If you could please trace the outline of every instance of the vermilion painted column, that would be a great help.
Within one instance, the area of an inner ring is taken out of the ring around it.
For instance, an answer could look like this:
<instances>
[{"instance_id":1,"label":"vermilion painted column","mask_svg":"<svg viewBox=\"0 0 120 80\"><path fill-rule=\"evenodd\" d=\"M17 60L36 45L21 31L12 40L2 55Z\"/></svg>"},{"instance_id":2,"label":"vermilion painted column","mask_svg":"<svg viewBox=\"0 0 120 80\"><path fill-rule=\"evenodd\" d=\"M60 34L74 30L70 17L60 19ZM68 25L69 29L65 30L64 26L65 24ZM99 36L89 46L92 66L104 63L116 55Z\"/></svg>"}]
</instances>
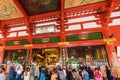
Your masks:
<instances>
[{"instance_id":1,"label":"vermilion painted column","mask_svg":"<svg viewBox=\"0 0 120 80\"><path fill-rule=\"evenodd\" d=\"M112 52L116 52L115 47L113 44L109 44L111 45L106 45L106 48L108 59L110 66L114 66L113 63L114 65L113 60L114 62Z\"/></svg>"},{"instance_id":2,"label":"vermilion painted column","mask_svg":"<svg viewBox=\"0 0 120 80\"><path fill-rule=\"evenodd\" d=\"M32 52L32 46L29 50L29 55L30 53L29 58L29 63L30 65L33 61Z\"/></svg>"},{"instance_id":3,"label":"vermilion painted column","mask_svg":"<svg viewBox=\"0 0 120 80\"><path fill-rule=\"evenodd\" d=\"M110 44L108 45L106 42L106 48L108 59L109 64L111 67L112 63L112 57L111 52L112 54L112 49L110 48L112 48ZM103 33L103 38L106 39L108 38L111 33L109 29L109 27L107 27Z\"/></svg>"},{"instance_id":4,"label":"vermilion painted column","mask_svg":"<svg viewBox=\"0 0 120 80\"><path fill-rule=\"evenodd\" d=\"M28 19L26 23L27 25L29 36L28 41L30 42L28 43L29 47L28 50L29 48L29 63L30 65L33 61L33 55L32 57L33 53L32 55L32 49L33 45L32 43L33 37L32 39L33 33L33 27L35 27L35 25L28 22L30 21Z\"/></svg>"},{"instance_id":5,"label":"vermilion painted column","mask_svg":"<svg viewBox=\"0 0 120 80\"><path fill-rule=\"evenodd\" d=\"M60 62L60 66L62 66L62 47L60 47L60 54L59 59L60 57L59 62Z\"/></svg>"},{"instance_id":6,"label":"vermilion painted column","mask_svg":"<svg viewBox=\"0 0 120 80\"><path fill-rule=\"evenodd\" d=\"M0 64L2 64L4 57L4 51L3 47L1 47L0 52Z\"/></svg>"},{"instance_id":7,"label":"vermilion painted column","mask_svg":"<svg viewBox=\"0 0 120 80\"><path fill-rule=\"evenodd\" d=\"M104 39L108 39L108 40L112 38L114 38L110 36L114 33L112 33L108 24L112 22L112 20L110 20L110 16L112 12L114 7L113 8L114 4L112 0L109 1L108 2L108 3L106 7L107 8L103 8L103 12L101 14L100 12L100 17L103 30L104 29L103 33L103 37ZM113 66L113 52L116 52L114 44L114 41L111 41L109 44L109 41L104 43L106 43L106 48L109 62L110 65Z\"/></svg>"},{"instance_id":8,"label":"vermilion painted column","mask_svg":"<svg viewBox=\"0 0 120 80\"><path fill-rule=\"evenodd\" d=\"M60 38L60 43L61 41L62 45L60 45L60 62L62 63L62 67L66 68L66 49L67 49L65 45L67 45L63 42L66 42L65 27L65 20L63 19L65 19L64 6L64 0L61 0L61 7L60 20L60 33L61 31Z\"/></svg>"},{"instance_id":9,"label":"vermilion painted column","mask_svg":"<svg viewBox=\"0 0 120 80\"><path fill-rule=\"evenodd\" d=\"M110 66L116 66L114 64L117 59L115 60L116 51L114 43L114 41L112 41L109 45L106 41L106 47L108 59ZM103 33L104 39L111 39L111 37L109 37L113 34L110 30L108 26ZM113 53L114 51L114 55ZM113 36L113 38L114 38L114 37ZM116 58L117 58L117 57L116 56Z\"/></svg>"},{"instance_id":10,"label":"vermilion painted column","mask_svg":"<svg viewBox=\"0 0 120 80\"><path fill-rule=\"evenodd\" d=\"M29 63L30 65L33 61L32 50L33 43L32 45L32 39L30 35L29 38L31 40L28 40L29 42L28 46L29 45L30 45L28 49L29 51Z\"/></svg>"}]
</instances>

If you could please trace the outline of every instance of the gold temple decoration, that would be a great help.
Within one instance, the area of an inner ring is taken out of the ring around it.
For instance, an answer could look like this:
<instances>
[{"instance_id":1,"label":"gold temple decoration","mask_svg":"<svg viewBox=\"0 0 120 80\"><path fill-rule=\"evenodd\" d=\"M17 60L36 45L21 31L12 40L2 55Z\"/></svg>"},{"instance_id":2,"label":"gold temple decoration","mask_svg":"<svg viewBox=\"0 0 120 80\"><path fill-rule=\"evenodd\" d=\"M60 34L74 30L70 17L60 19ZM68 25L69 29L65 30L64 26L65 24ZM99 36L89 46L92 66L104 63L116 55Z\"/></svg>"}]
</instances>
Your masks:
<instances>
[{"instance_id":1,"label":"gold temple decoration","mask_svg":"<svg viewBox=\"0 0 120 80\"><path fill-rule=\"evenodd\" d=\"M79 37L79 39L84 40L88 39L88 34L81 34L77 37Z\"/></svg>"},{"instance_id":2,"label":"gold temple decoration","mask_svg":"<svg viewBox=\"0 0 120 80\"><path fill-rule=\"evenodd\" d=\"M3 50L4 48L4 46L0 46L0 50Z\"/></svg>"},{"instance_id":3,"label":"gold temple decoration","mask_svg":"<svg viewBox=\"0 0 120 80\"><path fill-rule=\"evenodd\" d=\"M24 45L24 47L32 47L34 45L32 44L28 44Z\"/></svg>"},{"instance_id":4,"label":"gold temple decoration","mask_svg":"<svg viewBox=\"0 0 120 80\"><path fill-rule=\"evenodd\" d=\"M116 38L106 38L108 39L103 39L105 43L109 45L112 44L114 44L112 43L116 41Z\"/></svg>"},{"instance_id":5,"label":"gold temple decoration","mask_svg":"<svg viewBox=\"0 0 120 80\"><path fill-rule=\"evenodd\" d=\"M51 40L48 38L42 38L42 42L45 43L49 42Z\"/></svg>"},{"instance_id":6,"label":"gold temple decoration","mask_svg":"<svg viewBox=\"0 0 120 80\"><path fill-rule=\"evenodd\" d=\"M65 45L69 44L69 42L59 42L58 45Z\"/></svg>"},{"instance_id":7,"label":"gold temple decoration","mask_svg":"<svg viewBox=\"0 0 120 80\"><path fill-rule=\"evenodd\" d=\"M19 45L20 43L20 41L14 41L14 45Z\"/></svg>"}]
</instances>

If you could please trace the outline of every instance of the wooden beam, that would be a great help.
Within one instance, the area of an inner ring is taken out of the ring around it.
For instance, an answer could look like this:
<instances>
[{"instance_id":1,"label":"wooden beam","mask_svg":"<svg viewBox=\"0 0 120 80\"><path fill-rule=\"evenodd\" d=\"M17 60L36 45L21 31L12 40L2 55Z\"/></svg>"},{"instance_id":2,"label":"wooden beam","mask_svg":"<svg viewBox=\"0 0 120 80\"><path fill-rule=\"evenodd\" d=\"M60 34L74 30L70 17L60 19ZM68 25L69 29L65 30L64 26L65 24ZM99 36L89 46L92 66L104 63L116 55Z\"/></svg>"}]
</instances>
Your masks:
<instances>
[{"instance_id":1,"label":"wooden beam","mask_svg":"<svg viewBox=\"0 0 120 80\"><path fill-rule=\"evenodd\" d=\"M85 40L81 41L77 41L69 42L69 46L68 44L67 47L80 46L85 46L92 45L90 46L97 45L105 45L104 41L102 40L104 39L99 40L101 39L97 40L87 40L83 41Z\"/></svg>"},{"instance_id":2,"label":"wooden beam","mask_svg":"<svg viewBox=\"0 0 120 80\"><path fill-rule=\"evenodd\" d=\"M3 24L9 24L14 25L16 23L23 22L24 23L25 22L25 18L16 18L18 19L14 19L3 21L0 22Z\"/></svg>"},{"instance_id":3,"label":"wooden beam","mask_svg":"<svg viewBox=\"0 0 120 80\"><path fill-rule=\"evenodd\" d=\"M31 20L36 19L43 18L50 17L54 16L59 17L60 11L54 11L56 12L51 12L44 14L37 15L33 16L30 16L30 18Z\"/></svg>"},{"instance_id":4,"label":"wooden beam","mask_svg":"<svg viewBox=\"0 0 120 80\"><path fill-rule=\"evenodd\" d=\"M57 32L55 33L43 34L37 34L32 37L34 38L45 38L49 37L60 36L60 32Z\"/></svg>"},{"instance_id":5,"label":"wooden beam","mask_svg":"<svg viewBox=\"0 0 120 80\"><path fill-rule=\"evenodd\" d=\"M92 28L94 29L89 29L81 30L77 30L67 31L63 34L68 35L81 34L91 33L100 32L101 32L105 29L101 28Z\"/></svg>"},{"instance_id":6,"label":"wooden beam","mask_svg":"<svg viewBox=\"0 0 120 80\"><path fill-rule=\"evenodd\" d=\"M67 26L71 25L82 24L89 23L96 22L96 23L100 21L101 20L88 20L90 21L86 21L76 22L64 24Z\"/></svg>"},{"instance_id":7,"label":"wooden beam","mask_svg":"<svg viewBox=\"0 0 120 80\"><path fill-rule=\"evenodd\" d=\"M6 38L6 41L16 40L29 39L29 37L27 36L22 36L18 37L12 37Z\"/></svg>"},{"instance_id":8,"label":"wooden beam","mask_svg":"<svg viewBox=\"0 0 120 80\"><path fill-rule=\"evenodd\" d=\"M35 44L34 43L33 48L48 48L57 47L61 47L57 44L59 43L52 43L46 44L48 43L44 44Z\"/></svg>"},{"instance_id":9,"label":"wooden beam","mask_svg":"<svg viewBox=\"0 0 120 80\"><path fill-rule=\"evenodd\" d=\"M27 48L23 46L25 45L19 45L17 46L5 46L5 48L3 49L8 50L12 50L21 49L25 49Z\"/></svg>"}]
</instances>

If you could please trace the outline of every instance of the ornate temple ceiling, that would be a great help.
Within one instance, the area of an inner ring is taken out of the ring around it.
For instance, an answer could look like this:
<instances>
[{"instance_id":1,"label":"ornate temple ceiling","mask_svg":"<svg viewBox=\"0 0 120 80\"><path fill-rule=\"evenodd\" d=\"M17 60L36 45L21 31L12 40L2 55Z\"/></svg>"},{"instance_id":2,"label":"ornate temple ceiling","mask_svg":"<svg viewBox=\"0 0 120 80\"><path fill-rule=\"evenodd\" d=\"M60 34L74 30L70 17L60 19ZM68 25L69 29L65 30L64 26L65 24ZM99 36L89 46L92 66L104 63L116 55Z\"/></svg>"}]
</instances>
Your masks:
<instances>
[{"instance_id":1,"label":"ornate temple ceiling","mask_svg":"<svg viewBox=\"0 0 120 80\"><path fill-rule=\"evenodd\" d=\"M63 8L67 9L65 8L70 8L80 6L87 5L100 2L105 1L107 0L65 0L65 7Z\"/></svg>"},{"instance_id":2,"label":"ornate temple ceiling","mask_svg":"<svg viewBox=\"0 0 120 80\"><path fill-rule=\"evenodd\" d=\"M4 20L8 20L13 19L25 17L25 16L21 10L20 9L22 8L28 16L33 16L37 15L51 12L55 11L59 11L61 7L60 6L61 0L0 0L0 21ZM72 8L75 7L80 6L87 5L99 2L105 1L107 0L65 0L64 3L64 9ZM19 4L14 3L16 2ZM21 7L21 8L19 7L20 5ZM20 4L19 6L17 5Z\"/></svg>"},{"instance_id":3,"label":"ornate temple ceiling","mask_svg":"<svg viewBox=\"0 0 120 80\"><path fill-rule=\"evenodd\" d=\"M59 0L19 0L20 3L23 7L29 16L31 16L41 14L55 11L59 10L60 6L60 4Z\"/></svg>"},{"instance_id":4,"label":"ornate temple ceiling","mask_svg":"<svg viewBox=\"0 0 120 80\"><path fill-rule=\"evenodd\" d=\"M14 0L0 0L0 21L4 20L15 19L15 18L19 18L23 17L23 15L13 1Z\"/></svg>"}]
</instances>

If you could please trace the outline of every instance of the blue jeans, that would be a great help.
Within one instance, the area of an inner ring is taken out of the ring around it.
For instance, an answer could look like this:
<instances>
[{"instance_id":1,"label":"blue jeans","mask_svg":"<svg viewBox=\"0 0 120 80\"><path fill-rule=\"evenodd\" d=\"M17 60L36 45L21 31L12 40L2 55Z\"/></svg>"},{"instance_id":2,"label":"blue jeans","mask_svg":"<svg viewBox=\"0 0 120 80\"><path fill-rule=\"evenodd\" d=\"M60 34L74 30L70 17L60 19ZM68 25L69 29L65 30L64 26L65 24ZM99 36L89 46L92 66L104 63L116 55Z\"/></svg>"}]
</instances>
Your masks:
<instances>
[{"instance_id":1,"label":"blue jeans","mask_svg":"<svg viewBox=\"0 0 120 80\"><path fill-rule=\"evenodd\" d=\"M38 80L40 79L36 76L34 76L34 80Z\"/></svg>"},{"instance_id":2,"label":"blue jeans","mask_svg":"<svg viewBox=\"0 0 120 80\"><path fill-rule=\"evenodd\" d=\"M21 80L21 78L22 74L17 74L16 80Z\"/></svg>"},{"instance_id":3,"label":"blue jeans","mask_svg":"<svg viewBox=\"0 0 120 80\"><path fill-rule=\"evenodd\" d=\"M14 80L14 75L10 75L9 78L9 80Z\"/></svg>"}]
</instances>

